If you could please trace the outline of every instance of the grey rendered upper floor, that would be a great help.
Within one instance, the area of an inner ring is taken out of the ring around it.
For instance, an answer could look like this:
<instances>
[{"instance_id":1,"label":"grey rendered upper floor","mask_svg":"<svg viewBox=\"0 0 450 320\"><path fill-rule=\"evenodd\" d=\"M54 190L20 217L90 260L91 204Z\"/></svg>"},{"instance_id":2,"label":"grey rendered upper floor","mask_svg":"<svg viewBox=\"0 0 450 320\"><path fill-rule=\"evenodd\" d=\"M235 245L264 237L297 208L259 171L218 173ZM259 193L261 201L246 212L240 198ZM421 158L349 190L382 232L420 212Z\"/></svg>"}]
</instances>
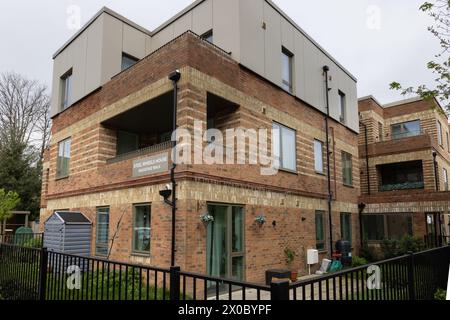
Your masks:
<instances>
[{"instance_id":1,"label":"grey rendered upper floor","mask_svg":"<svg viewBox=\"0 0 450 320\"><path fill-rule=\"evenodd\" d=\"M54 60L51 115L54 116L103 85L135 59L141 59L188 30L200 35L204 35L217 46L230 53L232 57L242 65L289 92L320 111L326 113L326 93L322 66L328 65L330 69L330 115L354 131L359 132L358 103L357 98L356 79L312 39L294 22L274 4L269 0L198 0L152 32L145 29L107 8L101 10L53 56Z\"/></svg>"}]
</instances>

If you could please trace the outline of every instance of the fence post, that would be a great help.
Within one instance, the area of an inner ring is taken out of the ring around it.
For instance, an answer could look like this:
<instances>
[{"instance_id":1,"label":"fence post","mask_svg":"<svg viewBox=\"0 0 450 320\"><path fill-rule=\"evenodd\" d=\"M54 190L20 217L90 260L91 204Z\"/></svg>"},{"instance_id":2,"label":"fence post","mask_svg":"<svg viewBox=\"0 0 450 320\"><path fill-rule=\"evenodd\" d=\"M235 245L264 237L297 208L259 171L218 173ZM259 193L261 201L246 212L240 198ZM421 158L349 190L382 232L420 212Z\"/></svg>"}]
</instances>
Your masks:
<instances>
[{"instance_id":1,"label":"fence post","mask_svg":"<svg viewBox=\"0 0 450 320\"><path fill-rule=\"evenodd\" d=\"M181 271L180 267L177 267L174 266L170 267L170 300L175 301L181 300L180 299L180 271Z\"/></svg>"},{"instance_id":2,"label":"fence post","mask_svg":"<svg viewBox=\"0 0 450 320\"><path fill-rule=\"evenodd\" d=\"M271 300L279 301L280 300L288 300L290 299L289 294L289 285L290 285L289 281L272 281L271 284Z\"/></svg>"},{"instance_id":3,"label":"fence post","mask_svg":"<svg viewBox=\"0 0 450 320\"><path fill-rule=\"evenodd\" d=\"M41 300L42 301L46 299L46 290L47 278L48 258L48 253L47 248L43 248L41 249L40 258L39 279L39 300Z\"/></svg>"},{"instance_id":4,"label":"fence post","mask_svg":"<svg viewBox=\"0 0 450 320\"><path fill-rule=\"evenodd\" d=\"M416 298L415 288L414 269L414 253L410 252L407 253L409 254L408 261L408 286L409 296L409 300L415 300Z\"/></svg>"}]
</instances>

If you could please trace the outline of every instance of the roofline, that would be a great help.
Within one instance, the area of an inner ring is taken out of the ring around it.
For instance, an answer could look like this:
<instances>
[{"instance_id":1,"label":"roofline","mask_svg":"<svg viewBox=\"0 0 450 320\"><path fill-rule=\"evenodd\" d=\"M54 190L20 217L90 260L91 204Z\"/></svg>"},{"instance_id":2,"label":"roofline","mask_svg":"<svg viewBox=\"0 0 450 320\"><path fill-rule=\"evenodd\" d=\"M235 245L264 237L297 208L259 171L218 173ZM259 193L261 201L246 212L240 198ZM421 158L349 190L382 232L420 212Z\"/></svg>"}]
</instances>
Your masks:
<instances>
[{"instance_id":1,"label":"roofline","mask_svg":"<svg viewBox=\"0 0 450 320\"><path fill-rule=\"evenodd\" d=\"M363 96L365 97L358 98L358 102L360 102L366 100L371 99L377 103L380 107L384 107L383 106L373 95L369 95L367 96Z\"/></svg>"},{"instance_id":2,"label":"roofline","mask_svg":"<svg viewBox=\"0 0 450 320\"><path fill-rule=\"evenodd\" d=\"M104 7L93 17L58 50L56 52L53 56L54 59L83 32L103 13L106 13L141 31L152 37L159 32L207 0L197 0L191 4L162 24L153 31L150 31L135 23L107 7ZM282 10L274 3L270 0L263 0L266 2L284 18L305 37L318 49L350 77L353 81L357 82L357 78L341 64L329 53L310 36L295 22Z\"/></svg>"},{"instance_id":3,"label":"roofline","mask_svg":"<svg viewBox=\"0 0 450 320\"><path fill-rule=\"evenodd\" d=\"M91 25L104 13L108 14L113 17L146 34L150 36L152 35L152 32L145 28L135 23L129 19L112 10L105 6L104 6L82 27L61 47L53 54L52 58L54 59L65 49L76 39Z\"/></svg>"}]
</instances>

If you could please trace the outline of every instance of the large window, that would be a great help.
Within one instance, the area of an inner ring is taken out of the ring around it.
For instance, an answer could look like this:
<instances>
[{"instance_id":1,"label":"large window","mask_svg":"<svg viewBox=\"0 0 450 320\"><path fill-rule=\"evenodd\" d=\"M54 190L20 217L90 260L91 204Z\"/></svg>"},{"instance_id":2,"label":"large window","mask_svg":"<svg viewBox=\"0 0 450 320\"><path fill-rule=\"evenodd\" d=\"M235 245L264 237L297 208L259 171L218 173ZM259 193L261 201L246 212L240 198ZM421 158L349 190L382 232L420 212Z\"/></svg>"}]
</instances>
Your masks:
<instances>
[{"instance_id":1,"label":"large window","mask_svg":"<svg viewBox=\"0 0 450 320\"><path fill-rule=\"evenodd\" d=\"M325 250L325 229L324 220L325 212L323 211L316 211L315 216L316 239L316 249L321 251Z\"/></svg>"},{"instance_id":2,"label":"large window","mask_svg":"<svg viewBox=\"0 0 450 320\"><path fill-rule=\"evenodd\" d=\"M61 110L64 110L70 106L72 102L72 80L73 78L72 73L72 69L71 69L61 77Z\"/></svg>"},{"instance_id":3,"label":"large window","mask_svg":"<svg viewBox=\"0 0 450 320\"><path fill-rule=\"evenodd\" d=\"M147 255L150 254L151 227L151 208L150 204L140 204L134 206L133 236L133 246L132 250L134 253L145 254Z\"/></svg>"},{"instance_id":4,"label":"large window","mask_svg":"<svg viewBox=\"0 0 450 320\"><path fill-rule=\"evenodd\" d=\"M437 121L438 137L438 144L441 146L443 146L443 135L442 124L438 121Z\"/></svg>"},{"instance_id":5,"label":"large window","mask_svg":"<svg viewBox=\"0 0 450 320\"><path fill-rule=\"evenodd\" d=\"M352 163L352 155L348 153L343 151L342 154L342 167L343 181L344 185L351 186L353 185L353 181L352 172L353 168Z\"/></svg>"},{"instance_id":6,"label":"large window","mask_svg":"<svg viewBox=\"0 0 450 320\"><path fill-rule=\"evenodd\" d=\"M420 120L414 120L416 121L411 121L402 123L394 124L391 127L391 135L393 140L400 139L415 136L417 136L421 134L421 129Z\"/></svg>"},{"instance_id":7,"label":"large window","mask_svg":"<svg viewBox=\"0 0 450 320\"><path fill-rule=\"evenodd\" d=\"M97 211L96 222L97 220L96 229L96 244L95 249L96 255L101 256L107 256L109 249L109 215L110 211L108 207L104 207L102 208L98 208Z\"/></svg>"},{"instance_id":8,"label":"large window","mask_svg":"<svg viewBox=\"0 0 450 320\"><path fill-rule=\"evenodd\" d=\"M282 85L283 89L287 91L292 93L293 91L293 54L283 47L282 50Z\"/></svg>"},{"instance_id":9,"label":"large window","mask_svg":"<svg viewBox=\"0 0 450 320\"><path fill-rule=\"evenodd\" d=\"M341 239L344 240L351 242L352 242L352 233L351 214L349 213L341 213L340 217L341 235Z\"/></svg>"},{"instance_id":10,"label":"large window","mask_svg":"<svg viewBox=\"0 0 450 320\"><path fill-rule=\"evenodd\" d=\"M340 122L345 124L346 120L346 94L339 90L339 120Z\"/></svg>"},{"instance_id":11,"label":"large window","mask_svg":"<svg viewBox=\"0 0 450 320\"><path fill-rule=\"evenodd\" d=\"M424 189L423 170L423 166L422 161L409 161L411 162L406 162L391 164L381 165L376 168L378 168L379 176L381 181L379 190L383 192L384 191L405 190L412 189Z\"/></svg>"},{"instance_id":12,"label":"large window","mask_svg":"<svg viewBox=\"0 0 450 320\"><path fill-rule=\"evenodd\" d=\"M208 205L208 213L214 217L214 221L210 222L207 227L207 274L214 276L244 280L244 259L245 255L244 234L245 221L244 208L239 206L217 205Z\"/></svg>"},{"instance_id":13,"label":"large window","mask_svg":"<svg viewBox=\"0 0 450 320\"><path fill-rule=\"evenodd\" d=\"M279 160L280 168L286 170L292 171L296 171L296 131L274 122L273 127L273 137L272 135L274 157Z\"/></svg>"},{"instance_id":14,"label":"large window","mask_svg":"<svg viewBox=\"0 0 450 320\"><path fill-rule=\"evenodd\" d=\"M324 169L323 158L323 142L322 142L318 140L314 140L314 149L315 167L315 171L318 173L323 173Z\"/></svg>"},{"instance_id":15,"label":"large window","mask_svg":"<svg viewBox=\"0 0 450 320\"><path fill-rule=\"evenodd\" d=\"M122 53L122 57L121 70L123 71L129 68L135 64L139 61L139 59L125 53Z\"/></svg>"},{"instance_id":16,"label":"large window","mask_svg":"<svg viewBox=\"0 0 450 320\"><path fill-rule=\"evenodd\" d=\"M69 176L70 168L70 159L71 141L70 139L66 139L66 140L59 142L58 147L57 169L57 175L56 173L57 178L64 178Z\"/></svg>"},{"instance_id":17,"label":"large window","mask_svg":"<svg viewBox=\"0 0 450 320\"><path fill-rule=\"evenodd\" d=\"M397 240L401 239L404 235L412 235L412 216L409 214L372 214L370 215L362 215L362 219L363 239L367 241L381 241L386 239Z\"/></svg>"}]
</instances>

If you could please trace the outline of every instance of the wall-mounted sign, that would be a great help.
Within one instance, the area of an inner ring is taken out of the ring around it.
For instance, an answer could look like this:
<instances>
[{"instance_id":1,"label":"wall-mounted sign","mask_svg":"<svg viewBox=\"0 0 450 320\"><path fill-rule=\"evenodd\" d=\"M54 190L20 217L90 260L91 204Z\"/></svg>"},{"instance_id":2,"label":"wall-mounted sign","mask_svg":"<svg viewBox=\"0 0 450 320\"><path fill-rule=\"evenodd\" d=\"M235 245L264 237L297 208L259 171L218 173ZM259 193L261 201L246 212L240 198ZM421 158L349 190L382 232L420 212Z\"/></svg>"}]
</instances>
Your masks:
<instances>
[{"instance_id":1,"label":"wall-mounted sign","mask_svg":"<svg viewBox=\"0 0 450 320\"><path fill-rule=\"evenodd\" d=\"M140 177L150 175L167 172L169 164L169 158L168 153L164 153L133 161L133 177Z\"/></svg>"}]
</instances>

